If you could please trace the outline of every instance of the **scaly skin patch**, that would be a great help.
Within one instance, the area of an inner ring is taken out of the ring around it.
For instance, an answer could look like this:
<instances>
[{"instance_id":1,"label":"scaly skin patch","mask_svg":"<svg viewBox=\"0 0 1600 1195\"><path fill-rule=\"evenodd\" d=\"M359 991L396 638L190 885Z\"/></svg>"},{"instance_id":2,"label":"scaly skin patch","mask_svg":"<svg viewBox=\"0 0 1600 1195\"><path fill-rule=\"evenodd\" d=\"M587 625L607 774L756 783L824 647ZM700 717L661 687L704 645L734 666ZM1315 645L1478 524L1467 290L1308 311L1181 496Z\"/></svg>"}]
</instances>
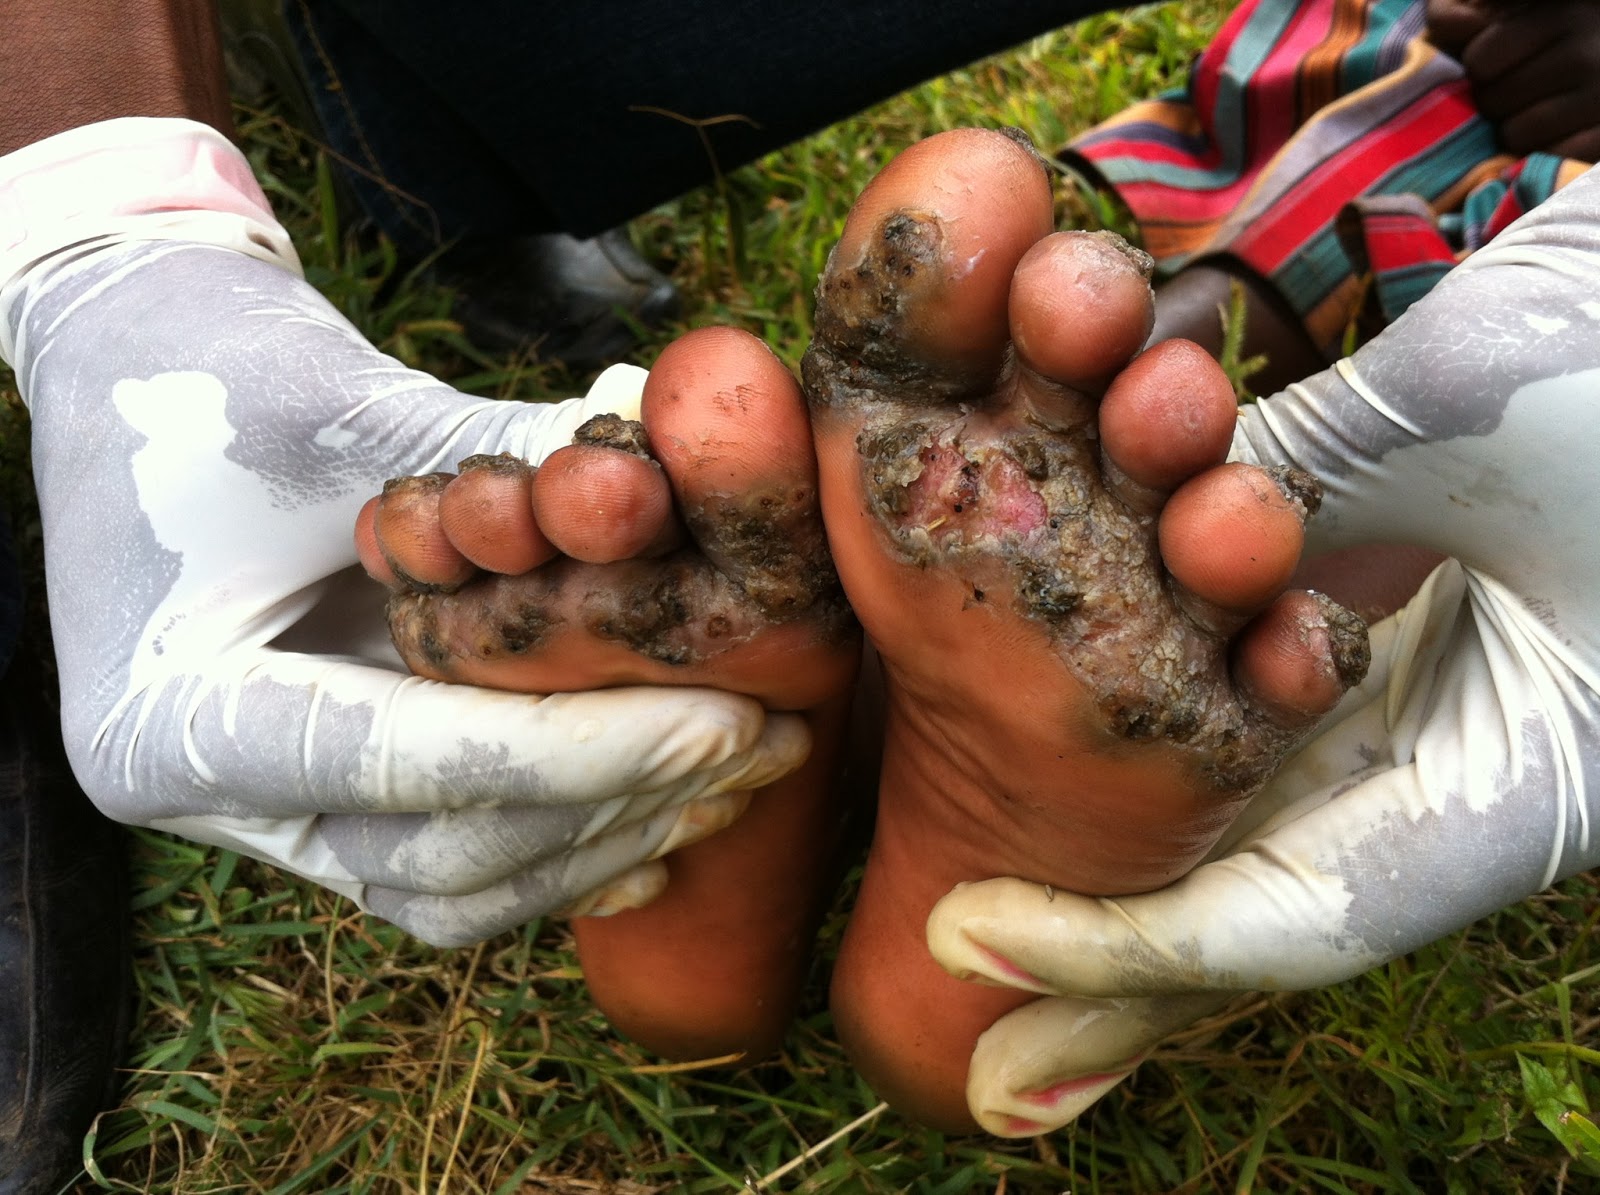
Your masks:
<instances>
[{"instance_id":1,"label":"scaly skin patch","mask_svg":"<svg viewBox=\"0 0 1600 1195\"><path fill-rule=\"evenodd\" d=\"M648 445L648 436L642 423L636 420L627 420L616 414L607 413L593 416L575 430L573 440L574 445L606 447L629 453L646 460L652 460Z\"/></svg>"},{"instance_id":2,"label":"scaly skin patch","mask_svg":"<svg viewBox=\"0 0 1600 1195\"><path fill-rule=\"evenodd\" d=\"M509 453L476 454L459 462L458 473L480 472L494 474L511 475L519 473L527 468L526 462ZM403 481L408 479L397 479Z\"/></svg>"},{"instance_id":3,"label":"scaly skin patch","mask_svg":"<svg viewBox=\"0 0 1600 1195\"><path fill-rule=\"evenodd\" d=\"M1155 517L1131 510L1108 491L1102 479L1097 427L1090 417L1069 426L1041 426L1018 387L1041 386L1008 356L997 377L938 376L899 346L923 342L904 312L945 283L940 223L929 214L900 212L886 218L858 264L832 269L819 288L818 334L801 365L805 390L816 418L859 420L858 449L864 492L891 554L905 564L961 576L978 602L1006 602L1016 614L1044 626L1067 670L1093 695L1108 735L1131 741L1165 740L1194 754L1197 772L1223 796L1236 796L1261 784L1304 732L1283 730L1241 698L1229 676L1226 640L1196 625L1186 613L1160 561ZM1327 602L1323 612L1336 666L1347 683L1365 673L1368 648L1360 621ZM1320 503L1320 486L1306 473L1284 470L1268 473L1304 520ZM1117 238L1115 243L1147 274L1149 259ZM1086 413L1094 400L1079 395Z\"/></svg>"},{"instance_id":4,"label":"scaly skin patch","mask_svg":"<svg viewBox=\"0 0 1600 1195\"><path fill-rule=\"evenodd\" d=\"M944 285L944 231L935 215L927 212L901 212L886 219L876 248L852 268L839 269L832 260L819 287L814 344L802 361L802 378L807 399L814 407L875 397L892 387L902 392L904 403L936 407L956 401L974 380L898 350L909 321L906 311L919 305L914 301ZM815 377L809 372L814 346L825 343L831 348L830 364Z\"/></svg>"},{"instance_id":5,"label":"scaly skin patch","mask_svg":"<svg viewBox=\"0 0 1600 1195\"><path fill-rule=\"evenodd\" d=\"M392 639L412 670L441 679L456 677L461 661L492 662L539 652L556 633L578 629L596 640L621 644L642 657L675 667L696 665L771 628L804 619L813 622L820 642L844 645L858 632L828 553L815 487L790 485L713 498L680 513L697 547L654 558L594 566L561 558L519 576L483 574L453 592L413 584L388 600L388 617ZM644 425L611 415L594 417L577 430L574 443L608 447L650 459ZM405 492L415 488L430 493L448 479L441 475L431 478L404 478L388 484ZM484 456L463 462L462 469L523 467L512 458Z\"/></svg>"}]
</instances>

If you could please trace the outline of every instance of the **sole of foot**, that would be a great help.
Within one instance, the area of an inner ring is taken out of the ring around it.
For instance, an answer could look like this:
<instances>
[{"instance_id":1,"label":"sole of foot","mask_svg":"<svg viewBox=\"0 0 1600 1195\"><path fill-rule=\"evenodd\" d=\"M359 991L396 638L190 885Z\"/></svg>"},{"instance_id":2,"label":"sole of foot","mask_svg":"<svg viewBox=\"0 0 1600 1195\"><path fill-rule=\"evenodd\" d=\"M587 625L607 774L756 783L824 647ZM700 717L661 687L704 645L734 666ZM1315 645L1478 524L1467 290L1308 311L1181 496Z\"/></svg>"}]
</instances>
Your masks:
<instances>
[{"instance_id":1,"label":"sole of foot","mask_svg":"<svg viewBox=\"0 0 1600 1195\"><path fill-rule=\"evenodd\" d=\"M1153 320L1148 258L1109 234L1054 233L1050 177L1031 146L1000 131L958 130L919 143L894 160L857 201L819 287L815 340L802 366L820 469L823 514L839 578L884 668L888 707L876 829L863 883L835 969L831 1000L838 1032L869 1083L903 1113L951 1132L974 1129L965 1100L966 1066L978 1034L1031 995L964 982L941 971L926 950L923 926L934 902L957 883L1010 875L1086 894L1119 895L1163 886L1195 865L1273 769L1366 670L1367 642L1361 621L1317 594L1287 590L1320 491L1310 477L1224 464L1237 411L1222 370L1197 346L1174 340L1141 353Z\"/></svg>"},{"instance_id":2,"label":"sole of foot","mask_svg":"<svg viewBox=\"0 0 1600 1195\"><path fill-rule=\"evenodd\" d=\"M459 474L399 479L365 507L357 527L357 549L370 574L390 585L391 635L411 670L429 678L537 694L639 684L707 686L753 696L771 710L803 712L813 732L813 752L802 769L741 802L714 801L677 828L691 841L665 858L666 889L648 905L573 919L579 957L593 997L615 1028L655 1053L678 1060L764 1056L777 1048L791 1020L825 902L840 814L835 768L861 642L830 562L819 513L815 462L804 400L792 375L757 339L727 329L705 329L682 338L664 352L645 383L640 421L599 417L537 467L504 457L469 459Z\"/></svg>"}]
</instances>

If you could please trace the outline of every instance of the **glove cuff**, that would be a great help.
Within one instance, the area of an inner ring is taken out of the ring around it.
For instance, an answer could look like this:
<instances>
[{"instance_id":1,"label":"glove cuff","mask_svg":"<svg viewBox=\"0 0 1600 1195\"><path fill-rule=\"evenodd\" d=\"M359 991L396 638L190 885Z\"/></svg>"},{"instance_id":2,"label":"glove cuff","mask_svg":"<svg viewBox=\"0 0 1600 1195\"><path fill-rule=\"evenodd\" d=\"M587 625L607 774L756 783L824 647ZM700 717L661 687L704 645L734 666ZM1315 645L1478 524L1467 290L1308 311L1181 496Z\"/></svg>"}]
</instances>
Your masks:
<instances>
[{"instance_id":1,"label":"glove cuff","mask_svg":"<svg viewBox=\"0 0 1600 1195\"><path fill-rule=\"evenodd\" d=\"M14 328L21 322L13 313L32 269L68 248L81 252L127 241L178 240L224 246L301 274L301 266L288 236L275 217L243 154L220 132L200 122L173 118L124 117L71 129L0 157L0 358L11 364L15 358Z\"/></svg>"}]
</instances>

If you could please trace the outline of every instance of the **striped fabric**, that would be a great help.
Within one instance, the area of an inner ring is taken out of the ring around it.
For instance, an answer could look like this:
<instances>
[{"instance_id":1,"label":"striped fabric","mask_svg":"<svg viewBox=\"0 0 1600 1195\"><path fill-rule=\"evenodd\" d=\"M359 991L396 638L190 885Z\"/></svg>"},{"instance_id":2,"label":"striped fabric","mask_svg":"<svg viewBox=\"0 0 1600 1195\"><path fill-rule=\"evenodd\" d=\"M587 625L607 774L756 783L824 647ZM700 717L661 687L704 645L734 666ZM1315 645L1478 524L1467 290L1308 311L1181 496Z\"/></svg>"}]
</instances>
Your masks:
<instances>
[{"instance_id":1,"label":"striped fabric","mask_svg":"<svg viewBox=\"0 0 1600 1195\"><path fill-rule=\"evenodd\" d=\"M1393 319L1457 261L1587 167L1543 153L1518 160L1497 152L1491 126L1476 114L1460 64L1432 47L1424 38L1424 0L1243 0L1193 68L1187 87L1135 105L1075 140L1063 157L1113 188L1138 221L1145 245L1166 274L1207 256L1226 254L1271 281L1301 316L1312 337L1332 358L1341 354L1370 288L1382 319Z\"/></svg>"}]
</instances>

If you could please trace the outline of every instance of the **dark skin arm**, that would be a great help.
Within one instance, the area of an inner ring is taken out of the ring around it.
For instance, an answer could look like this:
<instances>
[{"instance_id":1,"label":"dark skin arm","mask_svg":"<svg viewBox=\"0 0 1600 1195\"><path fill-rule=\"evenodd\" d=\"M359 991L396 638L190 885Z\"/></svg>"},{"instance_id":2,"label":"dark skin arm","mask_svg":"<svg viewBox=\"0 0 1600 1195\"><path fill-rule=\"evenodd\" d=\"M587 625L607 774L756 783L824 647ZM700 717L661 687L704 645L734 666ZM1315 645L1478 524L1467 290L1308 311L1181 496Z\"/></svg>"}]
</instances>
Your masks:
<instances>
[{"instance_id":1,"label":"dark skin arm","mask_svg":"<svg viewBox=\"0 0 1600 1195\"><path fill-rule=\"evenodd\" d=\"M1468 74L1479 109L1495 126L1503 148L1514 154L1546 151L1589 162L1600 160L1600 5L1593 0L1533 0L1520 4L1490 4L1482 0L1428 0L1427 17L1430 40L1460 61Z\"/></svg>"},{"instance_id":2,"label":"dark skin arm","mask_svg":"<svg viewBox=\"0 0 1600 1195\"><path fill-rule=\"evenodd\" d=\"M231 135L232 127L215 7L211 0L7 0L0 46L0 154L71 128L118 116L175 116L201 120Z\"/></svg>"}]
</instances>

